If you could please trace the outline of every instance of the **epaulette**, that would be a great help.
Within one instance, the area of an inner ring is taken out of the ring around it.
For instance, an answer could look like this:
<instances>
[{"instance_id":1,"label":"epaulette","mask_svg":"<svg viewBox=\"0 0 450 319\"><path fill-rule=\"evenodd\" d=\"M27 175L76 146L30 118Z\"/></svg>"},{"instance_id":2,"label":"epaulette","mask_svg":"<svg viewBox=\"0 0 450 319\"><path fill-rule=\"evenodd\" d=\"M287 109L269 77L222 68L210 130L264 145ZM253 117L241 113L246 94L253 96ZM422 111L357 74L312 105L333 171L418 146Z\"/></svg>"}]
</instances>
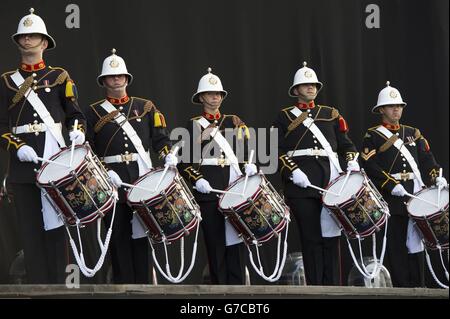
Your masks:
<instances>
[{"instance_id":1,"label":"epaulette","mask_svg":"<svg viewBox=\"0 0 450 319\"><path fill-rule=\"evenodd\" d=\"M189 120L194 121L200 119L202 116L197 116L192 118Z\"/></svg>"},{"instance_id":2,"label":"epaulette","mask_svg":"<svg viewBox=\"0 0 450 319\"><path fill-rule=\"evenodd\" d=\"M105 99L101 99L103 100L100 100L91 104L90 105L91 108L94 108L98 106L105 101Z\"/></svg>"},{"instance_id":3,"label":"epaulette","mask_svg":"<svg viewBox=\"0 0 450 319\"><path fill-rule=\"evenodd\" d=\"M296 106L289 106L291 107L287 107L281 110L282 112L286 112L289 111L295 107Z\"/></svg>"},{"instance_id":4,"label":"epaulette","mask_svg":"<svg viewBox=\"0 0 450 319\"><path fill-rule=\"evenodd\" d=\"M2 74L1 77L5 77L6 76L14 73L18 71L16 70L12 71L8 71Z\"/></svg>"},{"instance_id":5,"label":"epaulette","mask_svg":"<svg viewBox=\"0 0 450 319\"><path fill-rule=\"evenodd\" d=\"M150 102L153 104L153 102L147 99L142 98L138 97L129 97L135 100L139 100L145 102L145 103Z\"/></svg>"},{"instance_id":6,"label":"epaulette","mask_svg":"<svg viewBox=\"0 0 450 319\"><path fill-rule=\"evenodd\" d=\"M131 97L131 100L138 100L144 102L143 111L141 114L133 117L130 117L129 120L131 120L144 117L145 115L153 110L155 110L155 114L158 113L162 113L158 110L157 110L155 106L151 100L135 97ZM163 120L160 120L161 123L157 123L160 127L162 122L161 121ZM164 123L165 125L165 121L164 119ZM155 127L159 127L157 126L155 125ZM156 117L155 120L156 122Z\"/></svg>"},{"instance_id":7,"label":"epaulette","mask_svg":"<svg viewBox=\"0 0 450 319\"><path fill-rule=\"evenodd\" d=\"M167 125L163 113L157 109L153 102L150 100L137 97L132 97L132 99L138 100L144 102L144 112L138 117L142 117L148 113L152 111L154 111L153 122L155 128L161 127L166 129Z\"/></svg>"},{"instance_id":8,"label":"epaulette","mask_svg":"<svg viewBox=\"0 0 450 319\"><path fill-rule=\"evenodd\" d=\"M63 72L68 72L63 68L59 67L55 67L49 66L48 68L52 70L59 70Z\"/></svg>"},{"instance_id":9,"label":"epaulette","mask_svg":"<svg viewBox=\"0 0 450 319\"><path fill-rule=\"evenodd\" d=\"M372 127L367 130L369 131L374 131L380 126L378 125L373 127Z\"/></svg>"},{"instance_id":10,"label":"epaulette","mask_svg":"<svg viewBox=\"0 0 450 319\"><path fill-rule=\"evenodd\" d=\"M319 109L317 114L317 118L314 120L326 121L330 121L334 120L340 116L339 111L335 108L327 106L319 105L318 104ZM325 114L325 117L319 117L320 113L323 110L325 110L331 113L328 114Z\"/></svg>"},{"instance_id":11,"label":"epaulette","mask_svg":"<svg viewBox=\"0 0 450 319\"><path fill-rule=\"evenodd\" d=\"M281 112L285 112L284 113L291 122L295 120L295 118L294 120L291 116L291 114L290 110L291 110L297 106L291 106L286 108L285 108L281 110Z\"/></svg>"}]
</instances>

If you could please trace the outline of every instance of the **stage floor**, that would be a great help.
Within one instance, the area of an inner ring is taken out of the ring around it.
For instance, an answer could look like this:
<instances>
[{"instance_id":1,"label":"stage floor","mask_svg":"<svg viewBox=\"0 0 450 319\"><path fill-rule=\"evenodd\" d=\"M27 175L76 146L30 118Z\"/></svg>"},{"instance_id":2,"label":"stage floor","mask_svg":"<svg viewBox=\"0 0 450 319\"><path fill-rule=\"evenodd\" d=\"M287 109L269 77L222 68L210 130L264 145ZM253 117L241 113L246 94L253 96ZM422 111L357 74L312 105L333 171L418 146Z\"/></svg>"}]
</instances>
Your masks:
<instances>
[{"instance_id":1,"label":"stage floor","mask_svg":"<svg viewBox=\"0 0 450 319\"><path fill-rule=\"evenodd\" d=\"M344 299L392 299L396 298L421 299L449 299L449 291L442 289L414 288L376 288L354 287L306 286L231 286L207 285L87 285L82 285L78 288L68 288L64 285L0 285L0 298L120 298L179 299L269 299L333 299L337 298Z\"/></svg>"}]
</instances>

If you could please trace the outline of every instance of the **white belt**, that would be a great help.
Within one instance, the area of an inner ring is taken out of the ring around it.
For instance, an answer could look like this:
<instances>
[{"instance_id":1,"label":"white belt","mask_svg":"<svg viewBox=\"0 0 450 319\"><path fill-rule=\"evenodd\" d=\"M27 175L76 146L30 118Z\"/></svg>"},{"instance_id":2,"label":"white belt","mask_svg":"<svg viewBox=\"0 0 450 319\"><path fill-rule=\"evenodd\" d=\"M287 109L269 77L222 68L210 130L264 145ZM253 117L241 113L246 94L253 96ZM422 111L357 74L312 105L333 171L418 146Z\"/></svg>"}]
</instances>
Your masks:
<instances>
[{"instance_id":1,"label":"white belt","mask_svg":"<svg viewBox=\"0 0 450 319\"><path fill-rule=\"evenodd\" d=\"M392 177L397 180L402 180L404 181L409 180L413 180L415 178L415 174L411 172L407 173L401 173L391 174Z\"/></svg>"},{"instance_id":2,"label":"white belt","mask_svg":"<svg viewBox=\"0 0 450 319\"><path fill-rule=\"evenodd\" d=\"M308 148L310 149L305 149L293 151L288 151L287 154L289 157L308 156L322 156L326 157L328 156L327 152L323 149L316 149ZM337 158L337 154L336 153L332 153L336 156Z\"/></svg>"},{"instance_id":3,"label":"white belt","mask_svg":"<svg viewBox=\"0 0 450 319\"><path fill-rule=\"evenodd\" d=\"M12 133L14 134L18 134L37 133L44 132L48 130L48 126L44 123L34 123L32 124L28 124L12 128ZM62 128L62 124L60 123L55 123L55 127L57 127L60 129Z\"/></svg>"},{"instance_id":4,"label":"white belt","mask_svg":"<svg viewBox=\"0 0 450 319\"><path fill-rule=\"evenodd\" d=\"M101 159L106 163L120 163L124 162L128 163L130 162L137 161L138 159L139 154L137 153L132 153L128 154L122 154L110 156L107 156Z\"/></svg>"},{"instance_id":5,"label":"white belt","mask_svg":"<svg viewBox=\"0 0 450 319\"><path fill-rule=\"evenodd\" d=\"M231 163L228 159L224 158L205 158L207 159L202 159L201 164L201 165L218 166L229 166Z\"/></svg>"}]
</instances>

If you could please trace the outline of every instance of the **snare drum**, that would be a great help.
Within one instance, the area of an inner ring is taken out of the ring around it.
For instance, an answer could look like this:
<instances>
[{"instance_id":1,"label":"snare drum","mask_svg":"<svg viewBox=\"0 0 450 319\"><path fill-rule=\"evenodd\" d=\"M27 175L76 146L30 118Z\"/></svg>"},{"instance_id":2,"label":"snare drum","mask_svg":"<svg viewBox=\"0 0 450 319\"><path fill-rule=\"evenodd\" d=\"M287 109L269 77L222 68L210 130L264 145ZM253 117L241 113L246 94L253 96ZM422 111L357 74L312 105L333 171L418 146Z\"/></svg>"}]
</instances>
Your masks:
<instances>
[{"instance_id":1,"label":"snare drum","mask_svg":"<svg viewBox=\"0 0 450 319\"><path fill-rule=\"evenodd\" d=\"M219 205L219 209L228 219L238 233L249 245L257 243L258 244L268 241L274 236L278 236L281 231L285 228L289 217L289 207L285 204L283 200L268 181L263 174L257 174L248 178L244 196L235 194L240 194L244 191L245 177L242 177L229 186L226 190L230 192L220 196Z\"/></svg>"},{"instance_id":2,"label":"snare drum","mask_svg":"<svg viewBox=\"0 0 450 319\"><path fill-rule=\"evenodd\" d=\"M200 209L191 192L181 177L176 169L169 169L159 185L158 189L154 190L163 174L164 168L153 170L144 175L133 184L140 188L131 188L127 193L127 202L137 215L147 234L152 241L156 243L166 242L169 243L178 239L189 233L201 221Z\"/></svg>"},{"instance_id":3,"label":"snare drum","mask_svg":"<svg viewBox=\"0 0 450 319\"><path fill-rule=\"evenodd\" d=\"M346 235L350 238L363 238L370 235L381 228L384 224L389 212L388 205L364 172L352 172L349 177L345 186L344 186L340 195L336 195L329 193L324 193L322 200L324 205L333 215L342 227ZM327 189L335 194L339 194L344 183L346 175L342 175L334 180L328 185Z\"/></svg>"},{"instance_id":4,"label":"snare drum","mask_svg":"<svg viewBox=\"0 0 450 319\"><path fill-rule=\"evenodd\" d=\"M433 250L438 248L439 245L442 249L448 249L449 245L449 188L442 188L440 195L440 203L439 208L430 204L415 198L411 198L407 203L407 210L410 216L415 222L423 236L423 240L427 247ZM437 203L438 195L438 187L432 185L432 187L424 189L415 194L415 196L428 201Z\"/></svg>"},{"instance_id":5,"label":"snare drum","mask_svg":"<svg viewBox=\"0 0 450 319\"><path fill-rule=\"evenodd\" d=\"M61 214L66 224L73 226L80 222L82 225L90 223L99 217L103 217L114 206L115 198L115 191L109 180L108 175L102 164L94 154L88 144L75 146L73 157L72 167L66 167L49 162L44 164L37 173L37 184L41 189L45 191L47 197L52 204ZM63 149L52 157L50 159L51 161L69 165L72 150L68 147Z\"/></svg>"}]
</instances>

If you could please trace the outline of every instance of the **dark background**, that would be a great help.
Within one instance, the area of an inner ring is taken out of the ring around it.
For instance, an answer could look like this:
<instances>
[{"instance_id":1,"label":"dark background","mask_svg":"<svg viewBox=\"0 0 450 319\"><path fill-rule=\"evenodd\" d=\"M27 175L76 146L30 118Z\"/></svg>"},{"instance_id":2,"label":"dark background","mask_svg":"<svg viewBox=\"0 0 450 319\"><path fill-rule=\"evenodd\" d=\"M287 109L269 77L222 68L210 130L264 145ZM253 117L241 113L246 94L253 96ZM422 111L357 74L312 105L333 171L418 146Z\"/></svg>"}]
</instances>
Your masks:
<instances>
[{"instance_id":1,"label":"dark background","mask_svg":"<svg viewBox=\"0 0 450 319\"><path fill-rule=\"evenodd\" d=\"M198 114L201 108L190 103L190 98L197 88L198 81L209 65L220 78L229 95L222 106L222 112L238 114L253 128L270 127L279 109L291 105L294 101L286 95L296 71L305 60L317 73L324 86L317 99L318 103L337 107L349 123L351 137L359 148L367 128L376 124L378 120L370 111L387 79L398 89L407 103L402 122L419 128L428 140L437 159L444 169L444 175L448 178L449 36L449 2L445 0L316 0L312 1L294 0L263 1L259 0L115 1L43 1L1 0L0 5L1 73L18 67L19 60L17 49L9 38L16 30L19 21L33 6L46 23L49 33L56 39L57 48L45 54L47 65L66 67L78 86L80 104L85 107L102 98L102 92L95 82L103 60L114 46L125 60L135 80L129 91L130 95L152 99L165 114L169 127L183 126L187 119ZM79 4L81 15L81 29L67 29L65 7L71 3ZM368 29L365 24L367 4L379 5L381 17L380 29ZM15 246L2 230L0 234L0 264L10 259ZM0 229L9 228L11 208L3 203L0 207ZM5 153L1 153L1 172L5 171ZM289 250L295 252L297 245L294 237ZM269 176L276 186L279 182L278 176Z\"/></svg>"}]
</instances>

